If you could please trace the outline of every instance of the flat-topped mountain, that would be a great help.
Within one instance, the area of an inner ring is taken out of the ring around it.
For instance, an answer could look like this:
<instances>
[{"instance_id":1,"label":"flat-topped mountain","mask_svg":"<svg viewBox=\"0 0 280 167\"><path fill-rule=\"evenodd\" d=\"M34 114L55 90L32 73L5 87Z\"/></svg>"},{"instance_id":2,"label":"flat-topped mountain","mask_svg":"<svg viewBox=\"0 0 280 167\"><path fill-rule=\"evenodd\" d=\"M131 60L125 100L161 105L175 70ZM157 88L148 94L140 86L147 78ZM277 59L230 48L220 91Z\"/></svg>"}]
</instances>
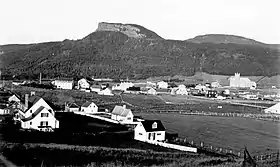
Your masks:
<instances>
[{"instance_id":1,"label":"flat-topped mountain","mask_svg":"<svg viewBox=\"0 0 280 167\"><path fill-rule=\"evenodd\" d=\"M139 25L134 24L130 24L112 23L102 22L98 24L98 27L96 31L109 31L120 32L128 36L128 37L137 38L155 39L164 39L158 35L154 32L147 29Z\"/></svg>"},{"instance_id":2,"label":"flat-topped mountain","mask_svg":"<svg viewBox=\"0 0 280 167\"><path fill-rule=\"evenodd\" d=\"M211 39L215 39L216 42L209 42L209 40L197 40L204 38L198 37L193 40L182 41L174 40L165 40L155 33L141 26L133 24L107 23L100 23L96 31L79 40L66 40L59 42L53 42L24 45L4 45L0 46L0 67L2 74L6 79L9 76L15 76L19 78L38 78L41 72L44 77L85 76L107 77L114 78L128 78L142 79L155 76L170 76L179 75L188 76L193 75L197 72L206 72L212 74L233 75L236 71L243 75L270 76L280 74L279 64L280 64L278 45L271 47L265 44L245 38L236 36L214 38L210 35Z\"/></svg>"}]
</instances>

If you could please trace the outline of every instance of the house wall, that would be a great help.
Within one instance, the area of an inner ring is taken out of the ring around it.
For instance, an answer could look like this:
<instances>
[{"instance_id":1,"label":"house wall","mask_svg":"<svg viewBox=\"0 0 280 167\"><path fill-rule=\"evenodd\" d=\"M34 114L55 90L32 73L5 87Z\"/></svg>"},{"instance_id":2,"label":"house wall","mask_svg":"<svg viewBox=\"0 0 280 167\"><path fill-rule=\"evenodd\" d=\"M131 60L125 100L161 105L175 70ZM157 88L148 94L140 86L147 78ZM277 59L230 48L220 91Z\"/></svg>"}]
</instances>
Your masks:
<instances>
[{"instance_id":1,"label":"house wall","mask_svg":"<svg viewBox=\"0 0 280 167\"><path fill-rule=\"evenodd\" d=\"M59 121L57 120L56 119L53 114L51 114L46 108L44 109L36 116L31 120L25 122L21 121L21 127L24 129L33 129L40 130L45 128L40 128L37 126L40 126L40 122L43 121L47 121L48 123L48 127L49 125L52 129L59 128ZM48 117L41 117L41 113L48 113Z\"/></svg>"},{"instance_id":2,"label":"house wall","mask_svg":"<svg viewBox=\"0 0 280 167\"><path fill-rule=\"evenodd\" d=\"M146 141L147 139L147 133L144 128L142 124L140 123L135 127L134 132L134 138L135 140Z\"/></svg>"},{"instance_id":3,"label":"house wall","mask_svg":"<svg viewBox=\"0 0 280 167\"><path fill-rule=\"evenodd\" d=\"M97 113L98 111L98 107L93 103L92 103L87 107L81 107L81 111L83 112L90 113Z\"/></svg>"},{"instance_id":4,"label":"house wall","mask_svg":"<svg viewBox=\"0 0 280 167\"><path fill-rule=\"evenodd\" d=\"M164 141L165 139L165 131L156 131L154 132L147 132L146 136L146 140L159 141ZM155 134L155 140L151 139L149 139L149 133L152 135L153 134Z\"/></svg>"},{"instance_id":5,"label":"house wall","mask_svg":"<svg viewBox=\"0 0 280 167\"><path fill-rule=\"evenodd\" d=\"M72 89L73 87L73 82L67 81L54 81L54 85L58 86L57 87L57 88L62 89Z\"/></svg>"},{"instance_id":6,"label":"house wall","mask_svg":"<svg viewBox=\"0 0 280 167\"><path fill-rule=\"evenodd\" d=\"M90 87L90 84L84 79L82 79L78 81L78 87L79 89L82 88L86 89Z\"/></svg>"},{"instance_id":7,"label":"house wall","mask_svg":"<svg viewBox=\"0 0 280 167\"><path fill-rule=\"evenodd\" d=\"M26 118L32 115L32 113L34 113L38 108L42 106L48 109L49 109L53 110L52 109L42 98L40 99L30 108L25 112L24 117Z\"/></svg>"}]
</instances>

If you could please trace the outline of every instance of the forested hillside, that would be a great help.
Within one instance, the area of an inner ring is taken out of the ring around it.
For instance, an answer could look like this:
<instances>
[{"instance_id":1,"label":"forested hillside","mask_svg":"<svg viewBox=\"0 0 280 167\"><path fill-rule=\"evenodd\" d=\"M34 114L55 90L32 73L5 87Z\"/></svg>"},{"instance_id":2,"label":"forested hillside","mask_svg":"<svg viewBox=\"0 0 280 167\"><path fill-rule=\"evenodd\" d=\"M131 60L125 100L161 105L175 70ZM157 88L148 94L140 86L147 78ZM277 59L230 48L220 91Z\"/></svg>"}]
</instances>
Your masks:
<instances>
[{"instance_id":1,"label":"forested hillside","mask_svg":"<svg viewBox=\"0 0 280 167\"><path fill-rule=\"evenodd\" d=\"M153 32L140 26L131 24L127 25L118 24L112 28L110 22L110 26L101 26L94 32L79 40L65 40L61 42L52 42L29 45L8 45L0 46L0 65L3 75L6 77L14 75L19 78L38 78L40 71L44 77L81 76L89 76L119 78L146 78L154 76L191 75L201 71L213 74L231 75L238 71L243 75L261 75L270 76L280 74L279 66L280 62L278 49L273 47L265 47L265 45L226 43L202 43L187 41L165 40Z\"/></svg>"}]
</instances>

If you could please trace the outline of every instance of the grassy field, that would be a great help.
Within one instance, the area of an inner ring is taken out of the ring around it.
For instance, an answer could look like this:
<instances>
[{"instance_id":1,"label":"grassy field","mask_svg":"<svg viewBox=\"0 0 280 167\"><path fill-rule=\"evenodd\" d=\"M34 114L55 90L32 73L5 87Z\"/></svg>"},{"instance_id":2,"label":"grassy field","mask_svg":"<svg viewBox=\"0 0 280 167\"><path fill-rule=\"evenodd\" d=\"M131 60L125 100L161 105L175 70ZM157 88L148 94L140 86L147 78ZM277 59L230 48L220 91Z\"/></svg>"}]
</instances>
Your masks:
<instances>
[{"instance_id":1,"label":"grassy field","mask_svg":"<svg viewBox=\"0 0 280 167\"><path fill-rule=\"evenodd\" d=\"M246 146L252 151L256 153L260 151L268 151L267 149L273 150L279 148L280 148L280 123L241 118L237 117L222 117L200 116L195 116L183 115L168 113L170 114L150 113L143 112L141 113L137 113L137 115L147 119L158 119L162 120L163 124L167 129L167 131L179 133L179 137L187 138L189 141L193 140L198 143L201 141L205 142L205 144L209 144L218 147L228 148L233 150L240 151Z\"/></svg>"},{"instance_id":2,"label":"grassy field","mask_svg":"<svg viewBox=\"0 0 280 167\"><path fill-rule=\"evenodd\" d=\"M103 147L85 146L80 146L60 144L33 144L27 143L23 144L7 143L9 144L0 143L0 149L7 158L17 165L22 166L86 166L88 167L93 166L154 166L169 167L190 166L194 167L199 166L214 166L218 167L227 166L236 166L240 165L240 160L234 160L230 158L212 157L200 154L176 152L161 152L146 150L126 148L128 149L119 149Z\"/></svg>"}]
</instances>

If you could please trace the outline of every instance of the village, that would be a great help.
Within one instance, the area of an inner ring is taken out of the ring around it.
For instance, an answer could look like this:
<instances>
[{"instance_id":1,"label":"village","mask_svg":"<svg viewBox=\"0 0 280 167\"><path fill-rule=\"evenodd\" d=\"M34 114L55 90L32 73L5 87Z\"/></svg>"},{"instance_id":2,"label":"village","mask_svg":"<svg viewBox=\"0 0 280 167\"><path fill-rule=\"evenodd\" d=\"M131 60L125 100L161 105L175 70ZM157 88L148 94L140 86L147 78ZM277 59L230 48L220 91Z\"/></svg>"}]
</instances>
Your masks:
<instances>
[{"instance_id":1,"label":"village","mask_svg":"<svg viewBox=\"0 0 280 167\"><path fill-rule=\"evenodd\" d=\"M197 152L197 148L190 146L184 146L167 142L171 140L166 136L166 129L161 120L154 119L152 120L134 116L135 111L131 110L129 105L123 104L117 104L111 109L100 107L92 101L85 101L81 106L73 102L66 102L63 109L56 109L55 105L50 101L48 101L42 97L36 95L36 90L25 94L17 94L10 90L6 90L4 86L0 91L1 96L0 115L10 115L21 131L25 131L30 132L34 131L49 132L54 132L66 126L60 121L65 113L71 113L78 117L78 115L119 125L124 125L134 132L133 139L139 141L174 149L190 152ZM235 76L229 78L230 82L230 86L223 86L216 82L192 85L177 84L164 81L153 82L149 81L140 83L133 83L127 80L122 81L112 85L111 80L107 79L92 79L92 81L82 78L76 82L68 78L58 79L51 81L51 84L54 85L55 89L68 91L73 89L90 94L93 93L102 96L121 96L121 94L129 94L149 96L158 96L160 99L162 95L179 96L185 98L192 97L204 100L221 101L259 107L259 103L275 101L271 107L262 107L262 113L271 115L280 113L280 103L275 102L279 99L279 92L272 101L271 96L256 93L257 84L247 78L240 77L240 73L236 73ZM20 83L12 82L12 86L23 87L25 83ZM42 84L41 77L38 83ZM166 105L172 102L165 101ZM222 104L217 107L222 109ZM241 103L245 101L249 103Z\"/></svg>"}]
</instances>

